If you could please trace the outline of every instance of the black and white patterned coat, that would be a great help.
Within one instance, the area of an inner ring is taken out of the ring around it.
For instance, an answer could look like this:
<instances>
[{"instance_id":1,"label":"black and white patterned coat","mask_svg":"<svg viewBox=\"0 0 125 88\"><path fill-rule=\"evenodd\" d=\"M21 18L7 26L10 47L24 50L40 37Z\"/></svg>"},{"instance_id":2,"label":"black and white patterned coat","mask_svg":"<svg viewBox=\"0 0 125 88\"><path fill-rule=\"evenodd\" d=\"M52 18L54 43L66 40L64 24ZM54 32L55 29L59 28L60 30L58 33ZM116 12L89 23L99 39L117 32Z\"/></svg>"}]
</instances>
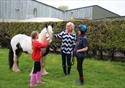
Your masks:
<instances>
[{"instance_id":1,"label":"black and white patterned coat","mask_svg":"<svg viewBox=\"0 0 125 88\"><path fill-rule=\"evenodd\" d=\"M71 54L73 51L73 49L75 45L76 39L76 35L74 34L69 34L64 31L63 31L60 33L55 35L56 37L61 39L62 41L61 47L61 51L66 54Z\"/></svg>"}]
</instances>

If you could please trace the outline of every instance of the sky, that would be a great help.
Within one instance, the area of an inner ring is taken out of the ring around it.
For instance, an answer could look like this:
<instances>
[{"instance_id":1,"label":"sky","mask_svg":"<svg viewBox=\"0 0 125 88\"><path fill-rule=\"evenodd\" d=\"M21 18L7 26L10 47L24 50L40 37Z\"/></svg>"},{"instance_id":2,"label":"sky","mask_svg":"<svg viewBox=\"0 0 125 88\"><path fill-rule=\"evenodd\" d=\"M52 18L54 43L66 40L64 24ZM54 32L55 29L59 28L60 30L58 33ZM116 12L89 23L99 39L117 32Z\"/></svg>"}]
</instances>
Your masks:
<instances>
[{"instance_id":1,"label":"sky","mask_svg":"<svg viewBox=\"0 0 125 88\"><path fill-rule=\"evenodd\" d=\"M122 16L125 16L125 0L36 0L44 3L58 8L60 6L65 5L63 6L68 6L69 9L71 9L83 7L94 5L98 5L106 9Z\"/></svg>"}]
</instances>

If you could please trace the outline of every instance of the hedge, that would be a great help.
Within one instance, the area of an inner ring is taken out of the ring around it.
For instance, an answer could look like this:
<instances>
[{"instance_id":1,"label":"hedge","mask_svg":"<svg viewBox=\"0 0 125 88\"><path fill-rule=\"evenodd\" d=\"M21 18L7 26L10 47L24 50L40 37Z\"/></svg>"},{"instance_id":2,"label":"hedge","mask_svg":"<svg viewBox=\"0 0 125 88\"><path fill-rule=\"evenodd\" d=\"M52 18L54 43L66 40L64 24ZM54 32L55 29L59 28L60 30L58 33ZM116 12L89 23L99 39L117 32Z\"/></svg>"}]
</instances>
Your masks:
<instances>
[{"instance_id":1,"label":"hedge","mask_svg":"<svg viewBox=\"0 0 125 88\"><path fill-rule=\"evenodd\" d=\"M125 20L103 21L98 21L87 20L83 20L79 21L71 21L76 25L75 28L77 31L77 26L82 23L87 24L89 28L89 32L88 30L87 35L89 43L89 51L91 51L93 55L100 55L100 58L103 58L103 53L109 53L107 54L113 58L114 58L115 54L115 52L118 52L125 53ZM36 30L40 32L46 24L53 24L54 26L54 33L56 34L60 32L65 29L65 26L67 22L57 22L39 23L29 23L11 22L1 22L0 25L0 45L3 47L7 47L9 46L9 42L12 37L17 34L21 33L25 34L30 35L30 33L34 30ZM60 48L60 40L54 38L52 43L51 46L56 52L56 50L59 46Z\"/></svg>"}]
</instances>

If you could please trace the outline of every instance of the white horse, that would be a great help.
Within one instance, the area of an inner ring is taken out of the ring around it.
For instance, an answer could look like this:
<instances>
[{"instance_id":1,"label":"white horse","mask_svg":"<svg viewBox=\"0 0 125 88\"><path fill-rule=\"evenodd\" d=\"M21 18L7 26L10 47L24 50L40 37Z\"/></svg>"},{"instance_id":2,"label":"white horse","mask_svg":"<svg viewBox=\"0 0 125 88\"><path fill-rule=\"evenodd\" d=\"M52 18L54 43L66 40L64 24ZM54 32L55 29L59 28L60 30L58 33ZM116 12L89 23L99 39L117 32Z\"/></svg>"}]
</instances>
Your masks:
<instances>
[{"instance_id":1,"label":"white horse","mask_svg":"<svg viewBox=\"0 0 125 88\"><path fill-rule=\"evenodd\" d=\"M12 71L17 72L21 71L20 70L18 66L19 60L20 59L18 59L22 52L28 53L31 54L32 52L32 48L31 37L24 34L18 34L14 36L11 40L10 45L11 45L9 49L9 66L11 70L12 68ZM52 42L53 33L52 26L50 25L48 26L46 26L42 31L41 29L41 33L39 35L38 41L41 42L42 42L47 38L45 37L49 35L50 39L49 43L50 42ZM45 62L44 58L48 53L48 46L47 48L43 48L42 50L42 54L44 57L42 58L41 69L42 75L44 75L48 74L45 69Z\"/></svg>"}]
</instances>

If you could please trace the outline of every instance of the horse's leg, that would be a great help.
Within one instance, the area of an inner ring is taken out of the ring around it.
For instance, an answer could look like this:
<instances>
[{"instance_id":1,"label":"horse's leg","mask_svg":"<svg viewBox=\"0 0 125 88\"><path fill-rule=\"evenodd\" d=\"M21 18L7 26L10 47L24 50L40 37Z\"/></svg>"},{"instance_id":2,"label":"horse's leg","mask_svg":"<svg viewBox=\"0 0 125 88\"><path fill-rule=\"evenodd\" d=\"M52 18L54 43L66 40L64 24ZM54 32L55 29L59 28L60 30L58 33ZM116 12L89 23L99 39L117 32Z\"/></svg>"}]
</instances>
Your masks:
<instances>
[{"instance_id":1,"label":"horse's leg","mask_svg":"<svg viewBox=\"0 0 125 88\"><path fill-rule=\"evenodd\" d=\"M14 57L13 61L14 59L13 63L14 61L12 69L14 72L20 72L20 71L17 64L18 62L18 57L14 51Z\"/></svg>"},{"instance_id":2,"label":"horse's leg","mask_svg":"<svg viewBox=\"0 0 125 88\"><path fill-rule=\"evenodd\" d=\"M16 47L18 48L14 51L14 57L13 61L14 59L13 63L14 61L13 67L13 71L17 72L21 71L20 70L18 66L19 62L19 58L22 53L23 50L22 49L20 43L17 43Z\"/></svg>"},{"instance_id":3,"label":"horse's leg","mask_svg":"<svg viewBox=\"0 0 125 88\"><path fill-rule=\"evenodd\" d=\"M47 71L46 73L45 66L45 59L47 58L43 57L41 61L41 74L43 75L47 75L48 73ZM29 75L30 76L31 76L33 71L33 66L32 69Z\"/></svg>"},{"instance_id":4,"label":"horse's leg","mask_svg":"<svg viewBox=\"0 0 125 88\"><path fill-rule=\"evenodd\" d=\"M33 66L32 69L29 75L30 76L32 76L33 70Z\"/></svg>"},{"instance_id":5,"label":"horse's leg","mask_svg":"<svg viewBox=\"0 0 125 88\"><path fill-rule=\"evenodd\" d=\"M46 56L44 56L41 61L41 71L42 75L47 75L48 73L45 68L45 66Z\"/></svg>"}]
</instances>

